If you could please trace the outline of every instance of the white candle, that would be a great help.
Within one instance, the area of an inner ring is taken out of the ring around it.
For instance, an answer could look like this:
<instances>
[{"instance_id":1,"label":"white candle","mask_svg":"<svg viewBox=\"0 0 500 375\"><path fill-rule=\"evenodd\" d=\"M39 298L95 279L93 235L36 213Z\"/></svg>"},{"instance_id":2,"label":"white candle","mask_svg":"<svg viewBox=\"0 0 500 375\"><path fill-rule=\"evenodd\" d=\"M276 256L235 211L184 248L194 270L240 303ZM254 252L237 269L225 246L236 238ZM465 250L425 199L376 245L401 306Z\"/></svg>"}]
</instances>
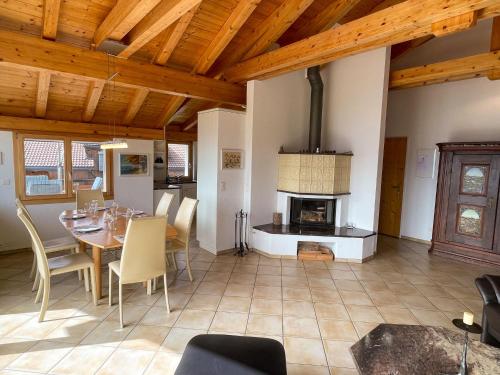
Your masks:
<instances>
[{"instance_id":1,"label":"white candle","mask_svg":"<svg viewBox=\"0 0 500 375\"><path fill-rule=\"evenodd\" d=\"M463 322L467 325L473 325L473 321L474 317L472 313L468 312L464 312L463 317Z\"/></svg>"}]
</instances>

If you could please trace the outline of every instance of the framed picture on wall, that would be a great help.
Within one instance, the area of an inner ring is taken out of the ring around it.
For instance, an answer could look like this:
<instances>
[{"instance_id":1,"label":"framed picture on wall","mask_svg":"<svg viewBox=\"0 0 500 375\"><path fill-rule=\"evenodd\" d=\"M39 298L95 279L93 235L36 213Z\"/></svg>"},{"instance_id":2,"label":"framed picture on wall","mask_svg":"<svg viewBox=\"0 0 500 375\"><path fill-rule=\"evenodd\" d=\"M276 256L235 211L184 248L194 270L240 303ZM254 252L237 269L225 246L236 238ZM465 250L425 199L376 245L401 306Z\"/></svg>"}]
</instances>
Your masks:
<instances>
[{"instance_id":1,"label":"framed picture on wall","mask_svg":"<svg viewBox=\"0 0 500 375\"><path fill-rule=\"evenodd\" d=\"M222 157L221 159L222 169L241 169L243 166L243 152L242 150L234 149L223 149L222 152Z\"/></svg>"},{"instance_id":2,"label":"framed picture on wall","mask_svg":"<svg viewBox=\"0 0 500 375\"><path fill-rule=\"evenodd\" d=\"M120 176L149 176L149 159L148 154L124 153L119 153L119 172Z\"/></svg>"}]
</instances>

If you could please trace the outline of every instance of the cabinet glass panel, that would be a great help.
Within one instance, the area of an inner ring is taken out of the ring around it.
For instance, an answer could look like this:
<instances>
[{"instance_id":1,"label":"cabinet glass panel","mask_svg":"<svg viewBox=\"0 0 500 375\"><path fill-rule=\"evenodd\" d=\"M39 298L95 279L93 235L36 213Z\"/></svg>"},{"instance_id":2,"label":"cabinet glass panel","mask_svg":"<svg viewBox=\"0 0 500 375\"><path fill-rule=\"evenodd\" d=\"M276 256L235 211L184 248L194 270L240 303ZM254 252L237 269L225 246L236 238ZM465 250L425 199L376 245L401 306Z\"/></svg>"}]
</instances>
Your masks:
<instances>
[{"instance_id":1,"label":"cabinet glass panel","mask_svg":"<svg viewBox=\"0 0 500 375\"><path fill-rule=\"evenodd\" d=\"M457 229L458 233L466 235L478 237L482 235L482 230L483 210L481 207L469 205L459 205L459 213L458 218Z\"/></svg>"},{"instance_id":2,"label":"cabinet glass panel","mask_svg":"<svg viewBox=\"0 0 500 375\"><path fill-rule=\"evenodd\" d=\"M487 187L487 183L489 168L488 166L474 165L464 165L462 172L462 186L461 193L465 194L482 195L486 194Z\"/></svg>"}]
</instances>

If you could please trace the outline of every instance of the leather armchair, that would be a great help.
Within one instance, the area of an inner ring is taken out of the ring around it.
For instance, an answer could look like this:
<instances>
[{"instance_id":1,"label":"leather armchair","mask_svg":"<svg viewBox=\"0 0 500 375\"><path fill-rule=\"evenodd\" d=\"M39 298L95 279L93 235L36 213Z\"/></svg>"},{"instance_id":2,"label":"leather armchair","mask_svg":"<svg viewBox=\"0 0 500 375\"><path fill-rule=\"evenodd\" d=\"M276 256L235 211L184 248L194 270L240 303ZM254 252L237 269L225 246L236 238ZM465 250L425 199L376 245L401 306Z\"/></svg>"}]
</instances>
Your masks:
<instances>
[{"instance_id":1,"label":"leather armchair","mask_svg":"<svg viewBox=\"0 0 500 375\"><path fill-rule=\"evenodd\" d=\"M484 302L483 310L482 323L483 331L481 335L481 342L500 348L500 276L492 275L482 275L484 277L476 278L475 283L481 294Z\"/></svg>"}]
</instances>

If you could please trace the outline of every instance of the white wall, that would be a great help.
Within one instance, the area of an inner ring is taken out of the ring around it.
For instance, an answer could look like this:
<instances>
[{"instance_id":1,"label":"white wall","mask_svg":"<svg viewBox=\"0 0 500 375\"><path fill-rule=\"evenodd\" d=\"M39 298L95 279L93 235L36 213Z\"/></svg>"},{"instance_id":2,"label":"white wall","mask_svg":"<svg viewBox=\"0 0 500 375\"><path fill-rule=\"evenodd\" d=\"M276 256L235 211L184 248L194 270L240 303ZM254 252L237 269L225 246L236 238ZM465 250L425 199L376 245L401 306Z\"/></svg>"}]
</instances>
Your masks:
<instances>
[{"instance_id":1,"label":"white wall","mask_svg":"<svg viewBox=\"0 0 500 375\"><path fill-rule=\"evenodd\" d=\"M423 87L391 91L389 95L387 121L387 137L407 136L408 141L401 225L401 235L424 240L431 240L437 179L437 169L435 178L416 178L416 160L417 150L425 148L435 148L436 143L455 141L500 141L500 81L489 81L486 77ZM483 22L469 31L431 41L404 57L398 65L409 66L421 64L432 57L433 61L444 60L488 51L491 22Z\"/></svg>"},{"instance_id":2,"label":"white wall","mask_svg":"<svg viewBox=\"0 0 500 375\"><path fill-rule=\"evenodd\" d=\"M250 212L252 225L266 224L272 221L272 213L276 211L277 199L276 191L277 187L278 153L280 146L284 146L285 150L296 151L307 148L308 142L309 124L310 87L303 70L263 81L252 81L247 83L247 98L246 139L247 160L249 161L245 194L245 209Z\"/></svg>"},{"instance_id":3,"label":"white wall","mask_svg":"<svg viewBox=\"0 0 500 375\"><path fill-rule=\"evenodd\" d=\"M0 250L9 250L30 247L29 235L16 215L15 200L15 186L12 132L0 131L0 151L3 157L3 162L0 166ZM153 180L152 171L148 177L117 177L118 169L117 150L115 150L113 165L115 178L114 184L115 198L120 205L133 205L134 208L141 209L148 212L152 212L153 198ZM63 203L28 205L28 210L32 216L43 240L67 235L67 231L59 223L58 217L63 210L75 208L75 203ZM128 140L130 147L127 152L134 152L153 153L153 141ZM4 181L9 181L9 185L4 185Z\"/></svg>"},{"instance_id":4,"label":"white wall","mask_svg":"<svg viewBox=\"0 0 500 375\"><path fill-rule=\"evenodd\" d=\"M383 48L339 60L329 64L323 73L326 81L325 86L325 99L326 121L323 126L322 148L341 152L352 151L354 155L351 162L350 196L347 221L354 223L359 228L376 231L378 226L378 212L380 193L381 168L383 156L383 144L384 138L389 62L389 49Z\"/></svg>"},{"instance_id":5,"label":"white wall","mask_svg":"<svg viewBox=\"0 0 500 375\"><path fill-rule=\"evenodd\" d=\"M234 213L243 207L246 162L247 156L243 151L243 169L221 169L221 153L223 149L239 149L244 151L245 145L245 113L223 109L214 109L198 113L198 170L197 191L199 202L197 217L197 238L200 242L200 246L214 253L234 247Z\"/></svg>"}]
</instances>

